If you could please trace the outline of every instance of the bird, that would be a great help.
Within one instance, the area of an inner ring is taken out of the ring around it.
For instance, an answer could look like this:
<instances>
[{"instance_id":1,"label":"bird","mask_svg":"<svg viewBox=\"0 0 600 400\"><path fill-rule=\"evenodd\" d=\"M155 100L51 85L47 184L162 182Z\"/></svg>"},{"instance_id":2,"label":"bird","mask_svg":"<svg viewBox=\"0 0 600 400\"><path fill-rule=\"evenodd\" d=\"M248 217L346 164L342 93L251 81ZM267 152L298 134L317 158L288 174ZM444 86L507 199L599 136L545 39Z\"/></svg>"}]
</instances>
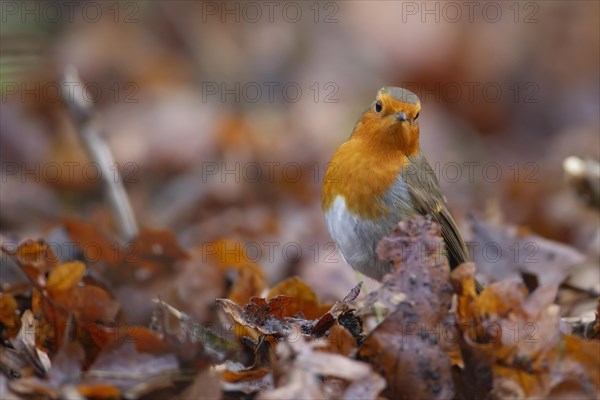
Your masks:
<instances>
[{"instance_id":1,"label":"bird","mask_svg":"<svg viewBox=\"0 0 600 400\"><path fill-rule=\"evenodd\" d=\"M419 118L421 103L417 95L406 89L397 87L383 87L377 93L376 97L370 106L360 117L347 141L340 145L327 166L323 180L321 204L329 232L345 261L356 270L369 277L381 281L391 267L390 263L378 259L376 252L377 244L402 220L412 215L430 215L431 219L440 225L449 264L452 270L469 259L467 249L456 224L448 209L445 198L441 193L438 180L419 146Z\"/></svg>"}]
</instances>

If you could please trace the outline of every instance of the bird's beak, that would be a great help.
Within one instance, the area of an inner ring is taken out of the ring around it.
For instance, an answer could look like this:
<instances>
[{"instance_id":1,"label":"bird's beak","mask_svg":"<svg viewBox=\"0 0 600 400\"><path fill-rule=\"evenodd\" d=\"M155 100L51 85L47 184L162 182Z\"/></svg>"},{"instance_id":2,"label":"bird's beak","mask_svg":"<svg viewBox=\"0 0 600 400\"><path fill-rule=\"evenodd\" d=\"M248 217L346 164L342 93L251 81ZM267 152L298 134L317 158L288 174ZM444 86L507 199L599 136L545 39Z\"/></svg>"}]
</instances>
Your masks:
<instances>
[{"instance_id":1,"label":"bird's beak","mask_svg":"<svg viewBox=\"0 0 600 400\"><path fill-rule=\"evenodd\" d=\"M395 114L395 117L397 121L401 121L403 122L408 120L407 115L403 112L402 111Z\"/></svg>"}]
</instances>

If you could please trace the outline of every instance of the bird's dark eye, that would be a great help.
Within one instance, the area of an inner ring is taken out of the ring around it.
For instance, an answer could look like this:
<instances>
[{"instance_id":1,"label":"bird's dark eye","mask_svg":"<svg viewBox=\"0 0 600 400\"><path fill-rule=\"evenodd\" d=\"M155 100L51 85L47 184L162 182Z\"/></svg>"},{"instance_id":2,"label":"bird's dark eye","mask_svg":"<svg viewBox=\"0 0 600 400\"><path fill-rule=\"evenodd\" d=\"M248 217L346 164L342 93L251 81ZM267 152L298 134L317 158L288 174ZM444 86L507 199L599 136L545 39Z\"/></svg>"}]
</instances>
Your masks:
<instances>
[{"instance_id":1,"label":"bird's dark eye","mask_svg":"<svg viewBox=\"0 0 600 400\"><path fill-rule=\"evenodd\" d=\"M414 120L415 122L417 120L419 116L419 112L415 115Z\"/></svg>"},{"instance_id":2,"label":"bird's dark eye","mask_svg":"<svg viewBox=\"0 0 600 400\"><path fill-rule=\"evenodd\" d=\"M382 105L380 101L376 101L374 108L377 113L381 112L382 110Z\"/></svg>"}]
</instances>

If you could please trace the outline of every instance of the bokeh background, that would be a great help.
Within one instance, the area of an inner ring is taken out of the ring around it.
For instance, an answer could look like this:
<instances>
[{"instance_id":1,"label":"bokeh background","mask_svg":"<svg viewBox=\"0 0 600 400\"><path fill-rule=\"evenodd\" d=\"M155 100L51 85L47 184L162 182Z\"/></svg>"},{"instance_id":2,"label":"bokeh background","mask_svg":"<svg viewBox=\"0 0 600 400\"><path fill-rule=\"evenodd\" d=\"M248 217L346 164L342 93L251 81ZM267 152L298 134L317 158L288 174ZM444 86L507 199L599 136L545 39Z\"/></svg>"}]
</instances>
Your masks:
<instances>
[{"instance_id":1,"label":"bokeh background","mask_svg":"<svg viewBox=\"0 0 600 400\"><path fill-rule=\"evenodd\" d=\"M421 97L421 143L457 219L468 238L467 215L525 227L536 234L574 246L584 253L598 256L598 213L585 205L565 182L562 164L566 156L600 158L600 3L593 1L496 2L398 2L354 1L330 2L261 2L141 1L64 3L52 1L43 3L2 1L1 64L0 156L2 165L0 220L3 241L42 237L67 217L88 220L108 232L118 232L100 180L86 167L91 161L77 134L77 127L58 83L67 66L75 66L89 92L88 99L116 161L140 226L172 229L184 247L197 249L220 238L238 241L266 271L271 283L298 273L325 299L336 299L348 292L357 279L332 247L320 210L320 188L326 165L337 146L348 137L361 112L370 105L378 88L389 85L408 87ZM207 289L192 276L205 266L197 264L180 275L175 285L181 296Z\"/></svg>"}]
</instances>

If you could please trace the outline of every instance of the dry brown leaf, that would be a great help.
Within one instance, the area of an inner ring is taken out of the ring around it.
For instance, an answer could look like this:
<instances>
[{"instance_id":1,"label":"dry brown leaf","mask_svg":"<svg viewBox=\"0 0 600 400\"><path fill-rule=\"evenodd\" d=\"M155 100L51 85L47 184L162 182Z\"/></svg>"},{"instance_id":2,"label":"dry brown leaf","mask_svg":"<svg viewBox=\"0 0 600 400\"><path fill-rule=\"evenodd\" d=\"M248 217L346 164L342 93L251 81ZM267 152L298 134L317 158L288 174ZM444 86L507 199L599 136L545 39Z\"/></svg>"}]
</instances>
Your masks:
<instances>
[{"instance_id":1,"label":"dry brown leaf","mask_svg":"<svg viewBox=\"0 0 600 400\"><path fill-rule=\"evenodd\" d=\"M383 283L380 288L368 295L362 308L358 311L358 315L372 314L375 307L385 307L391 314L401 302L410 301L420 308L421 318L428 319L439 318L446 314L450 306L453 292L449 279L449 269L444 252L444 244L441 234L441 228L428 217L416 216L401 221L388 236L383 238L377 246L377 252L380 259L390 261L393 267L392 272L384 276Z\"/></svg>"},{"instance_id":2,"label":"dry brown leaf","mask_svg":"<svg viewBox=\"0 0 600 400\"><path fill-rule=\"evenodd\" d=\"M228 297L237 303L243 304L250 300L251 297L257 297L269 286L262 270L258 265L254 265L253 267L238 269L238 275L229 293Z\"/></svg>"},{"instance_id":3,"label":"dry brown leaf","mask_svg":"<svg viewBox=\"0 0 600 400\"><path fill-rule=\"evenodd\" d=\"M77 385L77 390L80 394L86 398L93 399L114 399L120 397L120 390L117 388L115 386L101 383L91 383L89 384L81 384Z\"/></svg>"},{"instance_id":4,"label":"dry brown leaf","mask_svg":"<svg viewBox=\"0 0 600 400\"><path fill-rule=\"evenodd\" d=\"M137 236L131 243L127 245L127 251L128 255L122 259L121 267L129 266L136 269L136 277L143 280L148 279L158 274L171 271L175 262L189 259L189 255L180 246L174 233L168 230L154 230L146 228L142 228Z\"/></svg>"},{"instance_id":5,"label":"dry brown leaf","mask_svg":"<svg viewBox=\"0 0 600 400\"><path fill-rule=\"evenodd\" d=\"M307 319L311 320L318 318L328 311L332 306L331 304L321 305L318 300L317 296L314 292L303 280L298 277L291 277L275 285L269 292L266 297L267 301L279 295L282 295L294 298L295 302L284 307L283 316L288 317L292 317L300 313Z\"/></svg>"},{"instance_id":6,"label":"dry brown leaf","mask_svg":"<svg viewBox=\"0 0 600 400\"><path fill-rule=\"evenodd\" d=\"M217 268L205 261L204 246L200 245L189 249L190 259L185 261L178 270L171 284L173 289L177 289L161 293L162 299L182 310L184 310L196 319L200 321L208 321L212 319L215 313L214 300L218 298L226 297L226 282L224 270Z\"/></svg>"},{"instance_id":7,"label":"dry brown leaf","mask_svg":"<svg viewBox=\"0 0 600 400\"><path fill-rule=\"evenodd\" d=\"M17 306L18 308L17 302L11 294L0 294L0 324L3 324L2 332L6 334L6 338L14 338L19 331L20 325L20 319L18 313Z\"/></svg>"},{"instance_id":8,"label":"dry brown leaf","mask_svg":"<svg viewBox=\"0 0 600 400\"><path fill-rule=\"evenodd\" d=\"M449 267L444 252L444 244L441 234L441 228L428 217L412 216L400 222L390 234L379 242L377 249L379 257L392 263L392 271L384 277L383 285L367 297L365 307L360 311L364 314L371 312L374 306L384 304L392 313L373 330L358 349L358 357L370 363L387 381L386 395L392 398L404 399L413 398L450 398L455 394L450 358L446 353L451 346L443 344L448 329L453 326L448 312L452 296L452 287L449 281Z\"/></svg>"},{"instance_id":9,"label":"dry brown leaf","mask_svg":"<svg viewBox=\"0 0 600 400\"><path fill-rule=\"evenodd\" d=\"M46 242L40 241L27 240L20 244L16 252L17 260L24 265L29 265L35 268L40 269L47 267L56 265L58 259L51 248L50 248Z\"/></svg>"},{"instance_id":10,"label":"dry brown leaf","mask_svg":"<svg viewBox=\"0 0 600 400\"><path fill-rule=\"evenodd\" d=\"M32 294L32 310L35 315L39 317L39 329L36 330L36 342L39 347L50 353L57 351L63 343L63 338L66 328L68 328L67 323L69 315L69 309L67 304L60 302L69 300L69 296L59 296L58 302L49 298L46 293L34 287Z\"/></svg>"},{"instance_id":11,"label":"dry brown leaf","mask_svg":"<svg viewBox=\"0 0 600 400\"><path fill-rule=\"evenodd\" d=\"M427 398L438 399L452 398L454 394L454 387L451 369L451 360L439 344L443 331L443 324L431 324L421 319L419 314L410 304L403 302L398 307L395 312L388 316L367 338L358 351L359 359L366 361L373 366L375 370L385 377L388 385L385 393L388 397L396 399Z\"/></svg>"},{"instance_id":12,"label":"dry brown leaf","mask_svg":"<svg viewBox=\"0 0 600 400\"><path fill-rule=\"evenodd\" d=\"M89 336L99 348L113 347L125 342L134 343L137 351L141 353L158 354L164 354L170 351L170 346L147 327L138 326L109 327L98 324L88 324L86 326Z\"/></svg>"},{"instance_id":13,"label":"dry brown leaf","mask_svg":"<svg viewBox=\"0 0 600 400\"><path fill-rule=\"evenodd\" d=\"M584 255L572 247L546 239L522 230L514 226L496 226L472 217L472 228L474 236L472 241L474 260L479 272L485 276L487 282L503 280L521 279L523 274L536 275L539 286L544 286L561 283L566 279L576 265L586 260Z\"/></svg>"},{"instance_id":14,"label":"dry brown leaf","mask_svg":"<svg viewBox=\"0 0 600 400\"><path fill-rule=\"evenodd\" d=\"M488 285L479 297L463 290L473 280L474 268L469 264L462 264L452 274L453 282L459 293L457 312L459 325L464 341L461 345L465 364L465 385L470 385L467 398L490 389L494 396L517 394L530 397L547 397L553 390L575 393L582 397L596 396L600 388L600 344L571 336L562 336L559 327L558 306L552 304L558 288L557 284L539 287L529 296L521 283L513 281L504 281ZM475 371L485 371L493 381L491 389L483 376L477 376Z\"/></svg>"},{"instance_id":15,"label":"dry brown leaf","mask_svg":"<svg viewBox=\"0 0 600 400\"><path fill-rule=\"evenodd\" d=\"M85 267L82 263L75 262L62 264L53 271L49 281L55 289L42 292L37 289L33 289L32 310L41 317L39 323L42 328L38 332L37 341L43 348L47 348L53 352L59 349L62 344L64 335L68 334L75 338L79 338L83 343L91 344L88 340L98 334L94 331L97 323L109 325L113 324L121 306L102 288L90 285L75 286L80 280ZM98 350L92 346L85 346L88 359L93 359ZM76 327L76 335L71 331ZM71 315L75 320L69 320Z\"/></svg>"},{"instance_id":16,"label":"dry brown leaf","mask_svg":"<svg viewBox=\"0 0 600 400\"><path fill-rule=\"evenodd\" d=\"M83 262L75 261L73 262L63 263L59 265L50 273L46 287L50 294L52 296L56 294L68 292L78 285L84 275L86 268Z\"/></svg>"},{"instance_id":17,"label":"dry brown leaf","mask_svg":"<svg viewBox=\"0 0 600 400\"><path fill-rule=\"evenodd\" d=\"M137 326L125 328L125 336L122 340L131 340L136 344L136 349L139 353L160 354L165 354L170 350L170 346L149 329L145 327Z\"/></svg>"},{"instance_id":18,"label":"dry brown leaf","mask_svg":"<svg viewBox=\"0 0 600 400\"><path fill-rule=\"evenodd\" d=\"M237 271L238 275L233 284L228 296L229 299L239 304L245 304L253 297L260 296L264 290L268 289L268 282L264 272L261 266L247 257L243 250L243 246L238 242L227 240L218 240L206 246L208 254L208 261L225 271L232 270Z\"/></svg>"},{"instance_id":19,"label":"dry brown leaf","mask_svg":"<svg viewBox=\"0 0 600 400\"><path fill-rule=\"evenodd\" d=\"M318 348L321 350L346 356L349 356L357 348L357 342L355 338L343 325L335 324L329 329L325 346Z\"/></svg>"},{"instance_id":20,"label":"dry brown leaf","mask_svg":"<svg viewBox=\"0 0 600 400\"><path fill-rule=\"evenodd\" d=\"M350 303L356 299L360 293L362 282L360 282L346 295L342 301L337 302L324 314L315 322L310 332L317 337L323 335L332 325L338 318L351 309ZM362 335L362 326L359 326L357 333L355 328L352 333L356 337Z\"/></svg>"},{"instance_id":21,"label":"dry brown leaf","mask_svg":"<svg viewBox=\"0 0 600 400\"><path fill-rule=\"evenodd\" d=\"M283 335L286 331L290 329L290 323L283 318L284 308L295 301L294 299L286 296L278 296L268 301L264 299L255 297L251 298L249 303L242 307L236 303L228 299L217 299L217 302L222 308L234 321L243 326L253 328L266 335Z\"/></svg>"},{"instance_id":22,"label":"dry brown leaf","mask_svg":"<svg viewBox=\"0 0 600 400\"><path fill-rule=\"evenodd\" d=\"M94 262L102 261L112 266L117 266L121 260L125 259L130 253L125 254L116 241L111 242L98 230L96 226L90 223L71 219L67 219L63 223L70 237L82 251L87 261Z\"/></svg>"},{"instance_id":23,"label":"dry brown leaf","mask_svg":"<svg viewBox=\"0 0 600 400\"><path fill-rule=\"evenodd\" d=\"M283 341L277 344L274 363L275 389L264 391L259 395L259 399L279 399L316 398L352 398L360 394L359 399L376 399L381 390L386 386L384 380L372 370L368 364L353 360L341 355L317 351L315 349L315 344L307 341L303 337L293 341Z\"/></svg>"},{"instance_id":24,"label":"dry brown leaf","mask_svg":"<svg viewBox=\"0 0 600 400\"><path fill-rule=\"evenodd\" d=\"M592 340L586 340L575 336L565 335L552 351L549 357L552 368L550 383L550 392L546 395L551 398L558 398L561 394L566 397L568 391L570 398L577 397L600 398L600 342Z\"/></svg>"},{"instance_id":25,"label":"dry brown leaf","mask_svg":"<svg viewBox=\"0 0 600 400\"><path fill-rule=\"evenodd\" d=\"M260 368L258 369L254 369L244 370L238 371L226 370L221 373L221 379L227 382L232 383L236 383L246 381L250 381L254 380L261 379L270 373L270 370L266 368Z\"/></svg>"},{"instance_id":26,"label":"dry brown leaf","mask_svg":"<svg viewBox=\"0 0 600 400\"><path fill-rule=\"evenodd\" d=\"M34 369L39 375L44 375L51 367L51 362L46 352L39 348L36 343L40 327L33 314L30 310L26 310L21 317L21 327L16 337L10 341L14 348Z\"/></svg>"},{"instance_id":27,"label":"dry brown leaf","mask_svg":"<svg viewBox=\"0 0 600 400\"><path fill-rule=\"evenodd\" d=\"M121 245L116 241L111 241L93 225L89 223L75 220L65 220L64 225L69 235L77 244L89 262L104 262L113 268L108 271L111 278L116 281L141 280L148 280L159 274L164 274L172 271L174 263L189 258L188 254L180 246L173 232L168 230L155 230L147 228L142 228L137 236L129 243Z\"/></svg>"},{"instance_id":28,"label":"dry brown leaf","mask_svg":"<svg viewBox=\"0 0 600 400\"><path fill-rule=\"evenodd\" d=\"M107 292L103 289L99 287L91 285L87 285L75 288L67 304L76 317L77 321L81 323L85 323L102 322L107 324L114 322L121 305Z\"/></svg>"},{"instance_id":29,"label":"dry brown leaf","mask_svg":"<svg viewBox=\"0 0 600 400\"><path fill-rule=\"evenodd\" d=\"M155 355L151 354L138 352L134 343L125 341L119 345L104 349L84 375L83 383L90 382L97 382L100 378L103 383L117 387L122 391L133 389L141 382L149 382L156 378L164 378L163 387L172 385L172 374L178 371L179 367L177 360L174 355L170 354Z\"/></svg>"},{"instance_id":30,"label":"dry brown leaf","mask_svg":"<svg viewBox=\"0 0 600 400\"><path fill-rule=\"evenodd\" d=\"M15 254L16 259L31 280L39 284L43 284L45 280L46 274L53 270L59 262L58 258L50 246L45 241L40 241L26 240L18 246L14 254Z\"/></svg>"}]
</instances>

